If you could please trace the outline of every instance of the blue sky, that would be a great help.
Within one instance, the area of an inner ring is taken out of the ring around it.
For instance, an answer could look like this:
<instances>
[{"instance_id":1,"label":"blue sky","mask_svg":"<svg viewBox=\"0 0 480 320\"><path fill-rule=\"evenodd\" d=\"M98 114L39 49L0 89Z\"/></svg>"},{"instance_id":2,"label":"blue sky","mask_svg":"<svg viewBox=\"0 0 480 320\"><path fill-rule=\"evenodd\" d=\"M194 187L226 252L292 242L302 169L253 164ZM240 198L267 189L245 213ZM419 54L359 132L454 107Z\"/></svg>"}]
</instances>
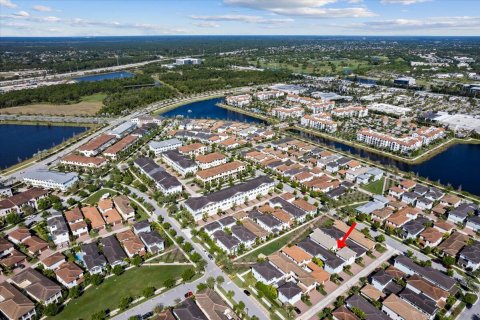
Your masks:
<instances>
[{"instance_id":1,"label":"blue sky","mask_svg":"<svg viewBox=\"0 0 480 320\"><path fill-rule=\"evenodd\" d=\"M96 36L129 35L246 35L254 34L277 35L473 35L480 36L480 0L266 0L200 0L196 1L180 0L121 0L85 0L81 1L71 0L35 0L0 0L0 36Z\"/></svg>"}]
</instances>

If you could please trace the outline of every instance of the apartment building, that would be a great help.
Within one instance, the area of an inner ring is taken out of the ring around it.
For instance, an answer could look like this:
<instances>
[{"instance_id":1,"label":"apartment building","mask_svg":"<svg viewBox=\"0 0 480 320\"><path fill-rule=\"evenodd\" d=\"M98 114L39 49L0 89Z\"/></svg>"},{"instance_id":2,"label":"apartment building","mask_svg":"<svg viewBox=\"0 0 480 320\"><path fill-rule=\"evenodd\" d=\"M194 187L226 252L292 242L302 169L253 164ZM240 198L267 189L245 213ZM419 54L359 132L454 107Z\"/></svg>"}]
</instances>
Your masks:
<instances>
[{"instance_id":1,"label":"apartment building","mask_svg":"<svg viewBox=\"0 0 480 320\"><path fill-rule=\"evenodd\" d=\"M105 156L114 160L117 160L118 156L118 154L128 149L137 141L138 137L136 136L131 135L127 135L119 141L114 144L106 149L104 152Z\"/></svg>"},{"instance_id":2,"label":"apartment building","mask_svg":"<svg viewBox=\"0 0 480 320\"><path fill-rule=\"evenodd\" d=\"M273 116L274 116L280 119L280 120L284 120L292 118L299 118L303 116L304 112L305 112L303 108L299 107L287 108L280 107L278 108L273 108L272 111Z\"/></svg>"},{"instance_id":3,"label":"apartment building","mask_svg":"<svg viewBox=\"0 0 480 320\"><path fill-rule=\"evenodd\" d=\"M368 110L366 107L360 106L346 106L348 107L336 108L331 111L332 115L340 118L361 117L366 117L368 114Z\"/></svg>"},{"instance_id":4,"label":"apartment building","mask_svg":"<svg viewBox=\"0 0 480 320\"><path fill-rule=\"evenodd\" d=\"M197 171L198 167L195 162L183 156L178 152L174 150L170 150L162 153L162 160L180 174L184 176L188 174L193 174Z\"/></svg>"},{"instance_id":5,"label":"apartment building","mask_svg":"<svg viewBox=\"0 0 480 320\"><path fill-rule=\"evenodd\" d=\"M357 132L357 140L366 144L371 145L377 148L389 150L395 152L408 153L417 150L421 148L423 144L423 139L419 137L408 136L400 138L394 137L388 134L378 132L368 129L364 129Z\"/></svg>"},{"instance_id":6,"label":"apartment building","mask_svg":"<svg viewBox=\"0 0 480 320\"><path fill-rule=\"evenodd\" d=\"M242 94L244 95L228 96L226 98L226 102L229 106L230 105L237 107L243 107L249 105L252 101L252 97L248 94Z\"/></svg>"},{"instance_id":7,"label":"apartment building","mask_svg":"<svg viewBox=\"0 0 480 320\"><path fill-rule=\"evenodd\" d=\"M322 115L306 115L301 118L300 123L302 126L332 133L336 131L337 131L337 124L335 121L331 120L331 118L325 114L320 114Z\"/></svg>"},{"instance_id":8,"label":"apartment building","mask_svg":"<svg viewBox=\"0 0 480 320\"><path fill-rule=\"evenodd\" d=\"M99 168L104 166L107 162L105 158L99 157L88 157L79 155L71 154L66 156L60 160L60 163L67 166L79 167L88 168Z\"/></svg>"},{"instance_id":9,"label":"apartment building","mask_svg":"<svg viewBox=\"0 0 480 320\"><path fill-rule=\"evenodd\" d=\"M172 139L161 141L151 141L148 143L149 149L155 153L155 156L158 156L164 152L170 150L174 150L182 146L182 142L178 139L174 138Z\"/></svg>"},{"instance_id":10,"label":"apartment building","mask_svg":"<svg viewBox=\"0 0 480 320\"><path fill-rule=\"evenodd\" d=\"M262 101L266 100L275 99L284 96L284 92L279 91L275 90L271 90L267 91L263 91L255 93L253 96L257 99Z\"/></svg>"},{"instance_id":11,"label":"apartment building","mask_svg":"<svg viewBox=\"0 0 480 320\"><path fill-rule=\"evenodd\" d=\"M208 147L204 145L201 143L194 143L188 145L179 147L178 150L179 153L185 156L195 156L207 153Z\"/></svg>"}]
</instances>

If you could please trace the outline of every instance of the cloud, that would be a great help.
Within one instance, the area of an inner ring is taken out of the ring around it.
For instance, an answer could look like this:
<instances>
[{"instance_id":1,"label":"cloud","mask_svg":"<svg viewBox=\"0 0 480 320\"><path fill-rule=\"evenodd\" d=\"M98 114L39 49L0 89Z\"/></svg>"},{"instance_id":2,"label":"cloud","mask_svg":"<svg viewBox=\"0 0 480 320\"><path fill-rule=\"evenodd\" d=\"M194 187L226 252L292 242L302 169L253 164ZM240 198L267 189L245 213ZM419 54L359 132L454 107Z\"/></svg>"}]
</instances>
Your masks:
<instances>
[{"instance_id":1,"label":"cloud","mask_svg":"<svg viewBox=\"0 0 480 320\"><path fill-rule=\"evenodd\" d=\"M31 15L28 12L24 11L21 11L11 14L16 17L20 17L22 18L26 17L28 17Z\"/></svg>"},{"instance_id":2,"label":"cloud","mask_svg":"<svg viewBox=\"0 0 480 320\"><path fill-rule=\"evenodd\" d=\"M429 2L434 1L432 0L381 0L381 3L384 4L395 4L408 5L420 3Z\"/></svg>"},{"instance_id":3,"label":"cloud","mask_svg":"<svg viewBox=\"0 0 480 320\"><path fill-rule=\"evenodd\" d=\"M217 22L219 21L236 22L240 22L271 25L275 25L288 23L294 21L293 19L289 18L265 18L260 16L242 15L224 15L202 16L193 15L189 17L194 20L211 21Z\"/></svg>"},{"instance_id":4,"label":"cloud","mask_svg":"<svg viewBox=\"0 0 480 320\"><path fill-rule=\"evenodd\" d=\"M35 11L44 12L51 12L52 10L52 8L47 6L40 5L37 5L33 6L33 8Z\"/></svg>"},{"instance_id":5,"label":"cloud","mask_svg":"<svg viewBox=\"0 0 480 320\"><path fill-rule=\"evenodd\" d=\"M0 6L11 8L17 8L17 5L11 2L11 0L0 0Z\"/></svg>"},{"instance_id":6,"label":"cloud","mask_svg":"<svg viewBox=\"0 0 480 320\"><path fill-rule=\"evenodd\" d=\"M398 32L406 31L408 32L420 30L424 32L428 30L445 30L441 32L445 32L448 30L467 30L474 33L480 33L480 17L464 16L454 16L452 17L433 17L421 19L402 19L380 20L369 21L360 23L354 23L344 26L346 28L359 30L380 31L385 30L389 32L394 31L400 31Z\"/></svg>"},{"instance_id":7,"label":"cloud","mask_svg":"<svg viewBox=\"0 0 480 320\"><path fill-rule=\"evenodd\" d=\"M350 17L355 18L372 17L377 15L364 6L352 7L327 7L327 5L337 3L339 0L280 0L276 1L266 0L223 0L225 4L235 6L244 7L252 9L267 11L278 15L289 16L299 16L309 18L345 18ZM361 2L361 0L349 0L346 2L356 4Z\"/></svg>"},{"instance_id":8,"label":"cloud","mask_svg":"<svg viewBox=\"0 0 480 320\"><path fill-rule=\"evenodd\" d=\"M216 28L220 27L220 25L212 21L204 21L206 22L202 22L194 23L195 26L202 28Z\"/></svg>"}]
</instances>

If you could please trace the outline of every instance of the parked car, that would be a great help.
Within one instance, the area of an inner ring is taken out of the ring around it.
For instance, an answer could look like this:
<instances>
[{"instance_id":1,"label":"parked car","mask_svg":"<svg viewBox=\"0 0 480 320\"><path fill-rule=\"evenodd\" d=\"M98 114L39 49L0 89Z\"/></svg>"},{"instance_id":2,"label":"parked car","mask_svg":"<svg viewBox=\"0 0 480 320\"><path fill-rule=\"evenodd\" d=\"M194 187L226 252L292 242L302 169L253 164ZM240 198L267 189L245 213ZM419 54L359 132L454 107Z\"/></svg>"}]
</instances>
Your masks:
<instances>
[{"instance_id":1,"label":"parked car","mask_svg":"<svg viewBox=\"0 0 480 320\"><path fill-rule=\"evenodd\" d=\"M245 288L244 293L248 296L250 296L252 294L247 290Z\"/></svg>"},{"instance_id":2,"label":"parked car","mask_svg":"<svg viewBox=\"0 0 480 320\"><path fill-rule=\"evenodd\" d=\"M187 291L189 292L185 293L184 297L185 295L185 298L189 298L189 297L193 296L193 292L191 291Z\"/></svg>"}]
</instances>

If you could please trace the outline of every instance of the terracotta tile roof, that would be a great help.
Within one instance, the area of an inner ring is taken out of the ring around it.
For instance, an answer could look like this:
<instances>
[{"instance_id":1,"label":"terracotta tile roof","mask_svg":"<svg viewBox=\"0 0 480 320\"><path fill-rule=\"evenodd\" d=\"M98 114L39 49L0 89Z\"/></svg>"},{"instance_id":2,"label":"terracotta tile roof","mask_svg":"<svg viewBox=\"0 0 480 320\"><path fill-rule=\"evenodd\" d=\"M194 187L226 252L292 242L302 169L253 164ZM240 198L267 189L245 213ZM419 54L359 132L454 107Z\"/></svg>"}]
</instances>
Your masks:
<instances>
[{"instance_id":1,"label":"terracotta tile roof","mask_svg":"<svg viewBox=\"0 0 480 320\"><path fill-rule=\"evenodd\" d=\"M49 267L61 261L65 261L65 256L62 254L58 252L56 252L41 261L46 267Z\"/></svg>"},{"instance_id":2,"label":"terracotta tile roof","mask_svg":"<svg viewBox=\"0 0 480 320\"><path fill-rule=\"evenodd\" d=\"M115 135L102 134L95 138L94 138L80 147L79 150L84 151L96 150L99 149L99 148L112 140L116 139Z\"/></svg>"},{"instance_id":3,"label":"terracotta tile roof","mask_svg":"<svg viewBox=\"0 0 480 320\"><path fill-rule=\"evenodd\" d=\"M81 210L85 218L86 219L90 220L91 224L92 229L100 229L104 227L105 223L97 208L92 206L86 206L88 207L83 207Z\"/></svg>"},{"instance_id":4,"label":"terracotta tile roof","mask_svg":"<svg viewBox=\"0 0 480 320\"><path fill-rule=\"evenodd\" d=\"M110 225L121 223L122 221L122 219L119 213L116 209L112 209L102 213L102 215L105 220L107 224L112 224Z\"/></svg>"},{"instance_id":5,"label":"terracotta tile roof","mask_svg":"<svg viewBox=\"0 0 480 320\"><path fill-rule=\"evenodd\" d=\"M348 309L344 306L341 306L332 312L333 315L336 320L358 320L358 317L354 314Z\"/></svg>"},{"instance_id":6,"label":"terracotta tile roof","mask_svg":"<svg viewBox=\"0 0 480 320\"><path fill-rule=\"evenodd\" d=\"M56 271L55 269L55 273L64 283L69 283L75 280L83 275L83 271L79 266L72 262L66 262L60 266ZM78 281L77 279L77 283L78 285Z\"/></svg>"},{"instance_id":7,"label":"terracotta tile roof","mask_svg":"<svg viewBox=\"0 0 480 320\"><path fill-rule=\"evenodd\" d=\"M411 180L405 179L407 180L404 180L400 183L402 187L406 189L410 189L416 186L416 182L415 182Z\"/></svg>"},{"instance_id":8,"label":"terracotta tile roof","mask_svg":"<svg viewBox=\"0 0 480 320\"><path fill-rule=\"evenodd\" d=\"M407 284L412 286L437 302L445 299L450 295L450 293L434 285L417 275L413 275L407 279Z\"/></svg>"},{"instance_id":9,"label":"terracotta tile roof","mask_svg":"<svg viewBox=\"0 0 480 320\"><path fill-rule=\"evenodd\" d=\"M460 202L462 200L459 197L451 194L445 194L441 199L442 202L445 202L449 204L450 205L454 205Z\"/></svg>"},{"instance_id":10,"label":"terracotta tile roof","mask_svg":"<svg viewBox=\"0 0 480 320\"><path fill-rule=\"evenodd\" d=\"M288 256L294 260L297 264L301 264L306 261L312 260L312 256L299 247L295 245L296 246L288 247L289 246L282 248L282 250L281 251Z\"/></svg>"},{"instance_id":11,"label":"terracotta tile roof","mask_svg":"<svg viewBox=\"0 0 480 320\"><path fill-rule=\"evenodd\" d=\"M188 145L179 147L178 150L181 153L189 153L195 151L204 147L206 146L201 143L194 143Z\"/></svg>"},{"instance_id":12,"label":"terracotta tile roof","mask_svg":"<svg viewBox=\"0 0 480 320\"><path fill-rule=\"evenodd\" d=\"M226 157L226 156L218 152L213 152L215 153L210 153L205 155L201 155L197 156L195 160L200 163L205 163L205 164L213 162L219 160L225 159Z\"/></svg>"},{"instance_id":13,"label":"terracotta tile roof","mask_svg":"<svg viewBox=\"0 0 480 320\"><path fill-rule=\"evenodd\" d=\"M79 207L76 207L71 210L65 212L64 214L66 219L68 223L71 223L78 220L83 220L83 215Z\"/></svg>"},{"instance_id":14,"label":"terracotta tile roof","mask_svg":"<svg viewBox=\"0 0 480 320\"><path fill-rule=\"evenodd\" d=\"M106 159L101 157L88 157L79 155L72 154L65 156L61 161L69 162L72 163L91 164L97 166L99 166L106 162Z\"/></svg>"},{"instance_id":15,"label":"terracotta tile roof","mask_svg":"<svg viewBox=\"0 0 480 320\"><path fill-rule=\"evenodd\" d=\"M108 148L104 151L104 154L116 154L127 148L137 140L138 138L137 136L129 135L127 135L119 141L114 144Z\"/></svg>"},{"instance_id":16,"label":"terracotta tile roof","mask_svg":"<svg viewBox=\"0 0 480 320\"><path fill-rule=\"evenodd\" d=\"M364 247L369 250L373 249L375 247L375 243L374 241L367 238L360 232L358 230L354 229L350 235L350 239ZM336 219L333 226L343 232L347 232L350 227L342 221Z\"/></svg>"},{"instance_id":17,"label":"terracotta tile roof","mask_svg":"<svg viewBox=\"0 0 480 320\"><path fill-rule=\"evenodd\" d=\"M435 243L441 239L442 239L443 235L443 233L433 227L429 227L420 233L420 237L424 239L426 241L433 243Z\"/></svg>"},{"instance_id":18,"label":"terracotta tile roof","mask_svg":"<svg viewBox=\"0 0 480 320\"><path fill-rule=\"evenodd\" d=\"M237 170L245 166L242 162L238 161L235 161L227 163L207 169L203 170L197 172L197 176L198 176L202 179L207 179L214 176L221 174L225 174L231 171Z\"/></svg>"},{"instance_id":19,"label":"terracotta tile roof","mask_svg":"<svg viewBox=\"0 0 480 320\"><path fill-rule=\"evenodd\" d=\"M27 239L23 242L24 244L27 248L29 252L35 254L48 248L48 243L45 241L34 235Z\"/></svg>"},{"instance_id":20,"label":"terracotta tile roof","mask_svg":"<svg viewBox=\"0 0 480 320\"><path fill-rule=\"evenodd\" d=\"M0 260L0 264L5 266L8 267L13 267L18 264L26 260L26 255L15 249L11 252L11 254L6 257L5 257Z\"/></svg>"},{"instance_id":21,"label":"terracotta tile roof","mask_svg":"<svg viewBox=\"0 0 480 320\"><path fill-rule=\"evenodd\" d=\"M30 312L35 308L35 304L25 296L17 289L11 284L7 282L0 283L0 311L10 319L19 319L26 314Z\"/></svg>"},{"instance_id":22,"label":"terracotta tile roof","mask_svg":"<svg viewBox=\"0 0 480 320\"><path fill-rule=\"evenodd\" d=\"M316 211L317 209L315 206L309 203L303 199L300 198L293 201L293 204L299 208L307 212L309 212Z\"/></svg>"},{"instance_id":23,"label":"terracotta tile roof","mask_svg":"<svg viewBox=\"0 0 480 320\"><path fill-rule=\"evenodd\" d=\"M113 208L113 203L112 199L108 198L106 198L98 201L98 207L100 210L101 211L106 211Z\"/></svg>"},{"instance_id":24,"label":"terracotta tile roof","mask_svg":"<svg viewBox=\"0 0 480 320\"><path fill-rule=\"evenodd\" d=\"M385 297L385 294L381 291L376 288L372 285L371 284L367 284L361 289L361 293L367 297L368 298L375 301L380 300L380 299Z\"/></svg>"},{"instance_id":25,"label":"terracotta tile roof","mask_svg":"<svg viewBox=\"0 0 480 320\"><path fill-rule=\"evenodd\" d=\"M310 274L316 279L318 283L322 284L326 282L330 279L330 274L313 262L309 262L307 265L307 266L311 271L311 273Z\"/></svg>"},{"instance_id":26,"label":"terracotta tile roof","mask_svg":"<svg viewBox=\"0 0 480 320\"><path fill-rule=\"evenodd\" d=\"M8 234L8 238L10 238L19 242L22 242L27 238L31 236L30 231L28 228L24 227L19 227L18 229L14 230Z\"/></svg>"},{"instance_id":27,"label":"terracotta tile roof","mask_svg":"<svg viewBox=\"0 0 480 320\"><path fill-rule=\"evenodd\" d=\"M457 255L467 243L468 239L469 241L469 236L461 233L459 232L454 232L451 236L442 242L438 247L438 249L451 256L456 257Z\"/></svg>"}]
</instances>

